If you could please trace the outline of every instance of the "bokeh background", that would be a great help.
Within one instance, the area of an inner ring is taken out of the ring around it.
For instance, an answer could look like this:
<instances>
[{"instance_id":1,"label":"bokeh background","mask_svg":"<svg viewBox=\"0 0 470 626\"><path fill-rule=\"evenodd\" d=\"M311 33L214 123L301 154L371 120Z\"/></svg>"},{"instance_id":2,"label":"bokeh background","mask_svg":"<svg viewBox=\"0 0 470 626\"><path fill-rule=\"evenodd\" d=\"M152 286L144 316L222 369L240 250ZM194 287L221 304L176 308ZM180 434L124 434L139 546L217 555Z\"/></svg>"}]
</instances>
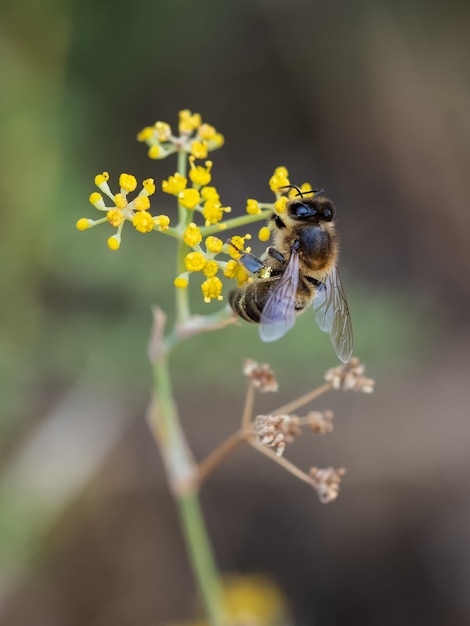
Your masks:
<instances>
[{"instance_id":1,"label":"bokeh background","mask_svg":"<svg viewBox=\"0 0 470 626\"><path fill-rule=\"evenodd\" d=\"M112 2L25 0L4 3L0 25L1 109L1 330L0 624L117 626L163 624L195 616L197 600L172 499L166 487L162 466L145 421L150 375L146 352L153 303L173 314L171 241L127 229L119 253L108 251L106 225L80 234L73 225L82 216L95 217L88 201L96 174L107 169L115 181L122 171L162 180L175 170L174 160L150 161L135 134L158 119L176 125L178 109L197 111L226 136L226 146L214 154L214 180L225 204L242 214L247 198L271 199L267 182L275 166L286 165L293 181L323 187L336 204L342 241L341 271L353 319L356 352L378 383L374 396L330 394L315 406L336 411L336 432L323 438L304 436L287 455L302 467L334 465L349 468L339 500L323 507L313 493L251 450L239 451L204 486L203 502L221 570L241 575L262 574L276 585L290 608L290 623L298 625L461 625L470 623L470 421L469 417L470 192L470 5L456 0L419 2L286 0ZM272 364L282 384L277 398L263 397L257 406L261 413L311 388L336 361L329 343L306 313L288 336L273 345L261 345L255 328L238 327L194 339L176 353L172 365L182 418L196 457L201 458L237 427L243 402L242 359L249 357ZM157 194L158 212L171 211L170 199Z\"/></svg>"}]
</instances>

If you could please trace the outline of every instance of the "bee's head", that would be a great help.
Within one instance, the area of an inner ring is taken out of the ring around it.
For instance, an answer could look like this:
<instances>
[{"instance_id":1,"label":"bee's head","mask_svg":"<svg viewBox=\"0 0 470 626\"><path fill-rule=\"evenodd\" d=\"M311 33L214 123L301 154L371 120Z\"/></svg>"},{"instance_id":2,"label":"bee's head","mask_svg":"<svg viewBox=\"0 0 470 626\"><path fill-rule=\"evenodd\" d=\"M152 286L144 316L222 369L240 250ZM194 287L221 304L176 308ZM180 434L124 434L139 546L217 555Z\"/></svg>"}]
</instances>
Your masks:
<instances>
[{"instance_id":1,"label":"bee's head","mask_svg":"<svg viewBox=\"0 0 470 626\"><path fill-rule=\"evenodd\" d=\"M316 196L296 198L289 201L287 208L288 215L296 221L301 221L317 223L321 221L328 222L332 221L335 214L335 210L332 202L326 197L314 195Z\"/></svg>"}]
</instances>

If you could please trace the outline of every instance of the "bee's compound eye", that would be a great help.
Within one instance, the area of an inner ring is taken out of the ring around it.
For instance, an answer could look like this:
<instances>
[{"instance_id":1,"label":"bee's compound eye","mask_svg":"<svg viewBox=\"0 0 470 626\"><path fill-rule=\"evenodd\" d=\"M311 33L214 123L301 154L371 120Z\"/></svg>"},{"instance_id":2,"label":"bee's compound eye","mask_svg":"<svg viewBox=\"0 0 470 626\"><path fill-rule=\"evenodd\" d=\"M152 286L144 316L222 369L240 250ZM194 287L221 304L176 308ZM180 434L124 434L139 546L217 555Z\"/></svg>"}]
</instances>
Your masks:
<instances>
[{"instance_id":1,"label":"bee's compound eye","mask_svg":"<svg viewBox=\"0 0 470 626\"><path fill-rule=\"evenodd\" d=\"M313 207L301 202L293 202L289 208L289 212L291 216L301 218L305 217L309 217L315 215L316 211Z\"/></svg>"}]
</instances>

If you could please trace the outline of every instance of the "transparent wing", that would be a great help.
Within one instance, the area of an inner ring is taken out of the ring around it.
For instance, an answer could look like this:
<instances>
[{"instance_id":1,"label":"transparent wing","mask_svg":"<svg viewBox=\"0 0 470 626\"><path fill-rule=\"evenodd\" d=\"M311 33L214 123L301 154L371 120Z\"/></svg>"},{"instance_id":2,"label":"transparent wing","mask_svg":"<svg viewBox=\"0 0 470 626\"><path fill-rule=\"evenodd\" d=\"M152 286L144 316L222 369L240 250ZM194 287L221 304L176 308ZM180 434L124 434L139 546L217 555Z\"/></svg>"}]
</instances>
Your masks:
<instances>
[{"instance_id":1,"label":"transparent wing","mask_svg":"<svg viewBox=\"0 0 470 626\"><path fill-rule=\"evenodd\" d=\"M324 332L329 333L335 351L339 359L345 363L349 361L353 350L352 328L348 306L336 267L329 275L324 283L317 288L315 294L313 304L315 312L316 320L320 329Z\"/></svg>"},{"instance_id":2,"label":"transparent wing","mask_svg":"<svg viewBox=\"0 0 470 626\"><path fill-rule=\"evenodd\" d=\"M267 300L261 315L260 328L260 336L263 341L268 342L277 340L281 337L294 325L296 316L295 307L295 302L299 278L299 256L297 251L292 251L284 273L276 284Z\"/></svg>"}]
</instances>

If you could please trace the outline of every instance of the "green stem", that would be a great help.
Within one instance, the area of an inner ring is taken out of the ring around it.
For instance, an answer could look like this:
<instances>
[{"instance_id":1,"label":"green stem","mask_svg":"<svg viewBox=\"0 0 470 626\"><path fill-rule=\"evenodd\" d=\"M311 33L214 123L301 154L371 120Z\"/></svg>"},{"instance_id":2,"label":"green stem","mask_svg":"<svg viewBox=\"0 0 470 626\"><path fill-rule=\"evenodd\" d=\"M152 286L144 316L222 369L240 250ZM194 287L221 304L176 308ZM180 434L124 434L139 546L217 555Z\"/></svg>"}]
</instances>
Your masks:
<instances>
[{"instance_id":1,"label":"green stem","mask_svg":"<svg viewBox=\"0 0 470 626\"><path fill-rule=\"evenodd\" d=\"M182 323L189 318L191 314L190 309L188 289L180 289L176 288L176 300L177 322ZM180 238L177 247L177 275L185 271L185 266L184 259L190 248ZM179 229L185 228L189 222L191 213L178 202ZM178 173L185 177L187 172L187 154L181 150L178 152L177 169Z\"/></svg>"},{"instance_id":2,"label":"green stem","mask_svg":"<svg viewBox=\"0 0 470 626\"><path fill-rule=\"evenodd\" d=\"M154 380L154 391L153 400L149 414L149 422L156 440L160 447L170 485L177 504L183 532L187 546L192 570L201 594L211 626L221 626L224 622L222 606L222 592L217 571L198 498L197 475L197 470L180 424L177 410L174 400L167 360L164 356L153 364Z\"/></svg>"}]
</instances>

